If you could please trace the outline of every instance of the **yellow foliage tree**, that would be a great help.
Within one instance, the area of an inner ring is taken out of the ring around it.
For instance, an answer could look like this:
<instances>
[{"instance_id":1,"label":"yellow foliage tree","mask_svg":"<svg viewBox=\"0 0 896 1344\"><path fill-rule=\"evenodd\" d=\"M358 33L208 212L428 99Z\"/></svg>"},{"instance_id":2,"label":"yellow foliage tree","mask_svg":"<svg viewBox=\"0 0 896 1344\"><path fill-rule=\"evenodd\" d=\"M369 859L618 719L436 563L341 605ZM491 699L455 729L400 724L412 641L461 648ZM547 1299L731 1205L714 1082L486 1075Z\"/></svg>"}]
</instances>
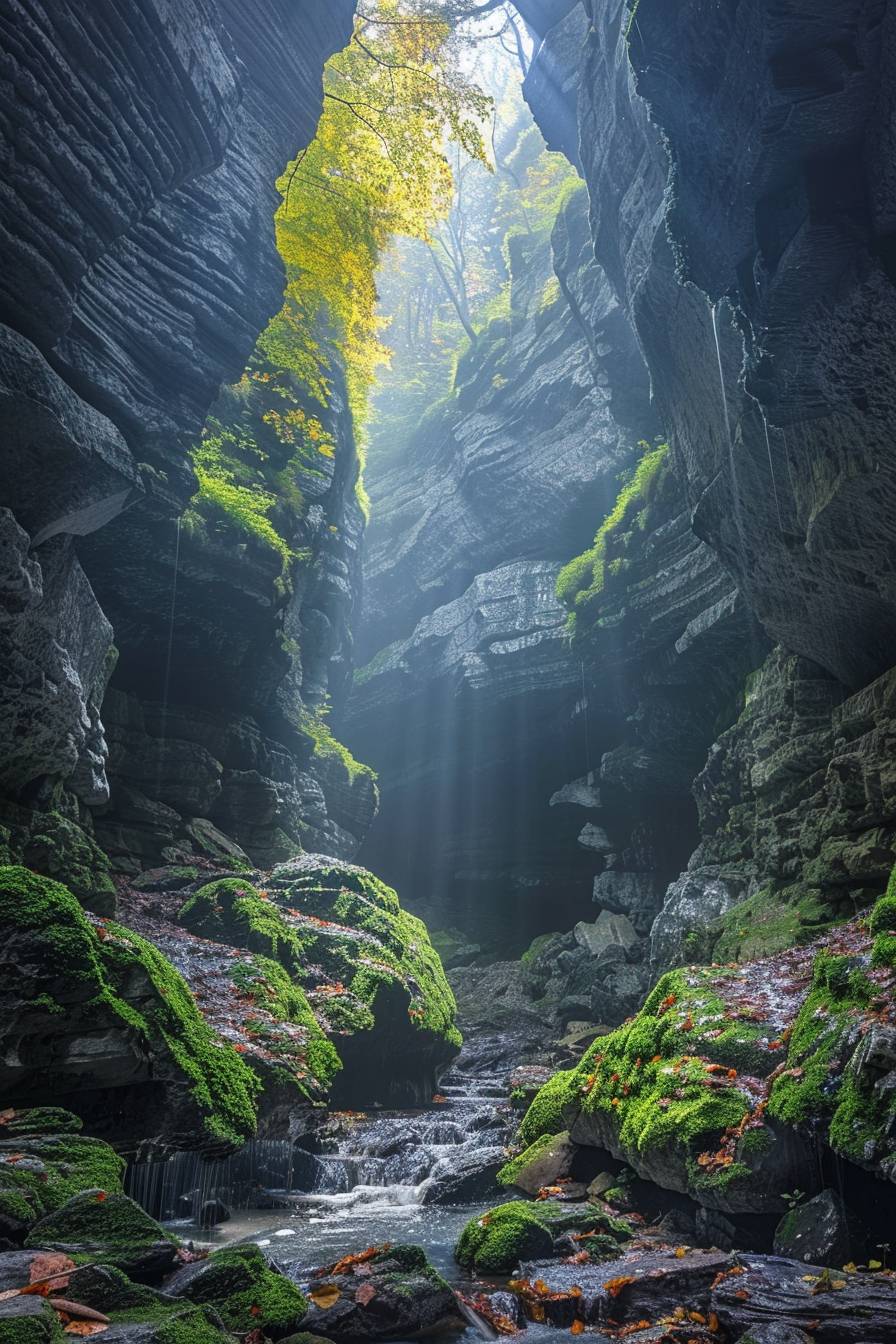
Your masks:
<instances>
[{"instance_id":1,"label":"yellow foliage tree","mask_svg":"<svg viewBox=\"0 0 896 1344\"><path fill-rule=\"evenodd\" d=\"M287 169L277 185L285 197L276 218L279 248L286 264L288 281L283 308L261 339L260 346L270 364L292 371L322 401L327 395L327 358L316 336L324 322L344 358L352 409L358 424L376 365L389 355L379 340L374 276L383 250L396 234L426 239L433 223L451 207L452 174L445 143L451 139L468 154L487 163L482 127L492 103L465 80L452 55L452 29L437 7L410 6L401 0L378 0L374 8L358 15L351 41L326 67L324 109L314 141Z\"/></svg>"}]
</instances>

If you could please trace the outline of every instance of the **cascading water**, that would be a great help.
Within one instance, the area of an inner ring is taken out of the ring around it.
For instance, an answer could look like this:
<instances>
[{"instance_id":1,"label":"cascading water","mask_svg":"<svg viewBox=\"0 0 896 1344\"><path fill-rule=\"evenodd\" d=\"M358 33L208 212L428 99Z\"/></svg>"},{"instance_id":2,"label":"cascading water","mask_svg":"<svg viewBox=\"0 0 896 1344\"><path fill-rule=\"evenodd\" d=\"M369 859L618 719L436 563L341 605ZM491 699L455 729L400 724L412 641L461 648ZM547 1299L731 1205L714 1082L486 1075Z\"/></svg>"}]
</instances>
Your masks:
<instances>
[{"instance_id":1,"label":"cascading water","mask_svg":"<svg viewBox=\"0 0 896 1344\"><path fill-rule=\"evenodd\" d=\"M256 1140L223 1162L207 1162L195 1154L182 1153L132 1166L128 1174L127 1192L156 1217L175 1223L181 1236L219 1243L248 1238L265 1247L277 1245L278 1259L295 1274L369 1245L402 1239L424 1246L433 1264L449 1277L458 1276L451 1252L464 1223L498 1193L494 1180L514 1120L505 1103L506 1083L502 1077L465 1072L462 1060L440 1083L444 1101L426 1110L331 1115L320 1132L317 1152L310 1153L286 1140ZM230 1219L217 1228L203 1228L200 1217L202 1206L218 1200L232 1210Z\"/></svg>"}]
</instances>

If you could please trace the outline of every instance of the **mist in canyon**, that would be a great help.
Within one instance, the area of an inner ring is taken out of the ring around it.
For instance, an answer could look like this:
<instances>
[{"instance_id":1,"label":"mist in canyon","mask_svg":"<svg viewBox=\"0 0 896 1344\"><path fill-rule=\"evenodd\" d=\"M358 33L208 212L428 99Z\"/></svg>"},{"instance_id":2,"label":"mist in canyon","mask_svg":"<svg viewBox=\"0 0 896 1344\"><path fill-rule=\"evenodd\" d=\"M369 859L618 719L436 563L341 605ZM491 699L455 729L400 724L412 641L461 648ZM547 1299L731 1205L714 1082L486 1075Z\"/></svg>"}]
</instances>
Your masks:
<instances>
[{"instance_id":1,"label":"mist in canyon","mask_svg":"<svg viewBox=\"0 0 896 1344\"><path fill-rule=\"evenodd\" d=\"M896 1169L896 465L892 7L887 0L608 0L266 0L249 11L231 0L0 0L2 457L0 512L0 1344L61 1344L65 1334L107 1334L109 1344L300 1344L575 1335L704 1344L889 1344L896 1336L892 1231Z\"/></svg>"}]
</instances>

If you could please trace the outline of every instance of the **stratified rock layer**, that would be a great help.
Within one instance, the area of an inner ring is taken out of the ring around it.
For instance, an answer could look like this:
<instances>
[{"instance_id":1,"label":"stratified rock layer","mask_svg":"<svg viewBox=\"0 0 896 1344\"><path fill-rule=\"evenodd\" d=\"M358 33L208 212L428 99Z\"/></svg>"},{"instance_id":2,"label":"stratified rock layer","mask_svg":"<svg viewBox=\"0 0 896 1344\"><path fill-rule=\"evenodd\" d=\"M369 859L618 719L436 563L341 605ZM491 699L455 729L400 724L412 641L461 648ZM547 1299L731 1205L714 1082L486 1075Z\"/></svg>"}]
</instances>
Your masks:
<instances>
[{"instance_id":1,"label":"stratified rock layer","mask_svg":"<svg viewBox=\"0 0 896 1344\"><path fill-rule=\"evenodd\" d=\"M238 378L260 331L280 304L284 277L274 240L275 181L286 163L312 137L320 110L322 64L350 35L351 0L301 6L272 0L261 21L230 0L180 5L103 0L89 8L9 0L0 14L6 159L0 198L0 234L6 262L0 287L0 416L4 425L3 599L4 651L0 722L7 744L0 813L11 854L71 882L82 895L109 883L92 837L91 809L109 804L109 783L101 704L115 660L110 615L120 656L120 686L142 700L175 699L181 629L171 629L176 516L196 488L186 453L223 381ZM210 667L184 670L194 683L187 706L206 706L236 643L257 671L278 636L291 650L301 631L304 684L320 699L329 689L328 662L344 663L360 519L353 498L355 447L337 392L340 452L327 477L328 497L306 524L318 566L284 610L272 610L269 568L223 553L192 554L196 604L222 613L213 630L182 613L213 652ZM346 789L328 815L320 781L305 772L312 746L283 741L282 721L299 659L280 653L278 675L261 678L269 695L218 708L221 733L238 717L290 761L260 774L260 786L275 794L258 826L270 835L245 834L262 858L274 832L295 849L302 825L337 852L353 850L372 810L372 795L346 807ZM167 792L150 786L151 755L177 755L153 740L122 750L120 730L112 751L126 762L111 804L121 854L127 850L137 812L155 857L199 818L208 824L213 798L201 763L201 731L186 735L198 767L171 813ZM329 543L331 527L344 526L341 553ZM143 710L134 704L127 712L132 729ZM111 716L119 730L123 711L117 701ZM345 683L345 666L331 680Z\"/></svg>"}]
</instances>

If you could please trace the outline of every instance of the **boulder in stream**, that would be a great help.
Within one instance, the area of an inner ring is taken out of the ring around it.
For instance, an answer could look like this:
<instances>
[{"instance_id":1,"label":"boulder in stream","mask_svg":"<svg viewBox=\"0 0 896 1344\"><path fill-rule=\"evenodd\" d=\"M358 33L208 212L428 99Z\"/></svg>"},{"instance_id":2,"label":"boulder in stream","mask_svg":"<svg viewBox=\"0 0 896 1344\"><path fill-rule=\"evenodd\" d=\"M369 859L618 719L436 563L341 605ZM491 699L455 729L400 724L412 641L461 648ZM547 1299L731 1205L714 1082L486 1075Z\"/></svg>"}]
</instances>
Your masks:
<instances>
[{"instance_id":1,"label":"boulder in stream","mask_svg":"<svg viewBox=\"0 0 896 1344\"><path fill-rule=\"evenodd\" d=\"M577 1150L566 1131L554 1135L544 1135L520 1154L504 1165L498 1173L498 1181L504 1186L513 1186L534 1197L544 1188L552 1187L569 1177Z\"/></svg>"},{"instance_id":2,"label":"boulder in stream","mask_svg":"<svg viewBox=\"0 0 896 1344\"><path fill-rule=\"evenodd\" d=\"M114 1266L138 1281L153 1281L161 1278L175 1263L178 1241L150 1217L129 1197L92 1188L77 1195L36 1223L26 1239L26 1248L58 1251L70 1256L86 1256L94 1261Z\"/></svg>"},{"instance_id":3,"label":"boulder in stream","mask_svg":"<svg viewBox=\"0 0 896 1344\"><path fill-rule=\"evenodd\" d=\"M459 1311L453 1288L432 1268L420 1246L397 1245L349 1257L315 1274L307 1287L310 1305L302 1326L312 1335L321 1335L335 1344L406 1338L460 1324Z\"/></svg>"},{"instance_id":4,"label":"boulder in stream","mask_svg":"<svg viewBox=\"0 0 896 1344\"><path fill-rule=\"evenodd\" d=\"M195 1304L210 1306L217 1312L227 1329L242 1335L258 1327L275 1340L299 1330L308 1308L308 1301L298 1287L277 1268L256 1245L241 1245L216 1252L207 1259L186 1265L165 1282L165 1291L170 1297L184 1298Z\"/></svg>"}]
</instances>

